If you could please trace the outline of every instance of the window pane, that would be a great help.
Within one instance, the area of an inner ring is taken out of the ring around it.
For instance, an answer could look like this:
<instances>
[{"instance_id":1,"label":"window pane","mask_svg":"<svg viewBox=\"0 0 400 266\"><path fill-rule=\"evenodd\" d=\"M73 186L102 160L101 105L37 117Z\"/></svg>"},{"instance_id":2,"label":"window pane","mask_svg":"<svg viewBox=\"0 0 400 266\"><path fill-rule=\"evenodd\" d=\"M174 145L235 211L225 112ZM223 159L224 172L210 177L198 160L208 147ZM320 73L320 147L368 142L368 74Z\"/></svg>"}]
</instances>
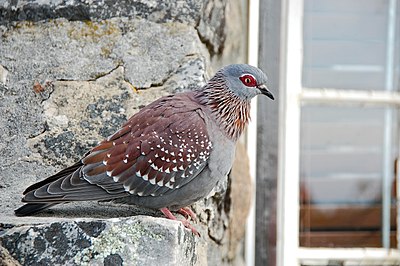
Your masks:
<instances>
[{"instance_id":1,"label":"window pane","mask_svg":"<svg viewBox=\"0 0 400 266\"><path fill-rule=\"evenodd\" d=\"M306 0L304 14L304 50L303 73L303 87L315 88L367 89L381 90L385 89L386 62L387 64L386 52L388 48L387 36L388 28L388 0L356 0L352 1L342 0L335 1L327 0ZM400 48L398 39L388 45L395 45L395 75L394 79L396 88L399 77L399 53ZM397 17L399 17L399 10L396 11ZM397 26L397 34L400 29Z\"/></svg>"},{"instance_id":2,"label":"window pane","mask_svg":"<svg viewBox=\"0 0 400 266\"><path fill-rule=\"evenodd\" d=\"M396 128L397 122L392 109L392 120L388 121L385 116L389 109L379 108L345 107L340 106L304 106L302 110L301 125L300 184L301 205L300 222L300 242L302 246L321 247L381 247L381 242L382 183L384 171L384 150L389 148L390 180L394 185L394 165L397 148ZM391 246L396 247L396 218L395 205L393 204L391 215L391 225L393 230L391 234ZM389 130L392 137L385 142L385 130ZM394 203L395 195L393 191L392 198Z\"/></svg>"}]
</instances>

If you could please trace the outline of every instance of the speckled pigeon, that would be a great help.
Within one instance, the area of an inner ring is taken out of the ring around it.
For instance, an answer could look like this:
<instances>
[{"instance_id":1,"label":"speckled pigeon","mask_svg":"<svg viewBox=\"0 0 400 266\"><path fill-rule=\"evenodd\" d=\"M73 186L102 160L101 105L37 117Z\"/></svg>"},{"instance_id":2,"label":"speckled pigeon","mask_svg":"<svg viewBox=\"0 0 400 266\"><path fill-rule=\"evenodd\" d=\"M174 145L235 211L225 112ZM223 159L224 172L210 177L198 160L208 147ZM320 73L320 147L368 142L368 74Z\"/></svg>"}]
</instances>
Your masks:
<instances>
[{"instance_id":1,"label":"speckled pigeon","mask_svg":"<svg viewBox=\"0 0 400 266\"><path fill-rule=\"evenodd\" d=\"M176 219L170 210L177 211L193 217L193 212L187 207L207 195L217 183L227 175L233 163L235 145L249 120L250 100L257 95L262 94L274 99L266 87L267 77L260 69L244 64L233 64L220 69L206 85L196 90L163 97L146 106L128 120L118 131L101 142L75 164L38 183L32 185L25 190L23 200L26 204L15 211L16 216L32 215L40 211L60 203L76 201L101 200L113 200L161 210L168 219ZM195 233L196 231L187 220L182 220L183 224Z\"/></svg>"}]
</instances>

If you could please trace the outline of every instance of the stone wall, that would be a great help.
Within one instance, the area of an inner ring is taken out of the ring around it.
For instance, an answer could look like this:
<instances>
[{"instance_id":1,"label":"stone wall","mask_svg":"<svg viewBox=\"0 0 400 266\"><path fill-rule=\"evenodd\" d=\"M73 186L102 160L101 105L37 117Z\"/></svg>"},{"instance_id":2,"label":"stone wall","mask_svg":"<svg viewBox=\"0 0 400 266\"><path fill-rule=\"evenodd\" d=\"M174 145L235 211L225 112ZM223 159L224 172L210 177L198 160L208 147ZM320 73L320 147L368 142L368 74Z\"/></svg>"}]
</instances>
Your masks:
<instances>
[{"instance_id":1,"label":"stone wall","mask_svg":"<svg viewBox=\"0 0 400 266\"><path fill-rule=\"evenodd\" d=\"M195 204L193 208L200 220L193 225L201 232L201 238L195 237L179 223L164 219L160 212L128 206L93 202L67 204L56 207L37 216L17 218L12 211L19 206L22 193L27 186L44 178L73 163L100 140L114 132L123 122L142 107L161 96L201 86L221 65L245 61L246 41L246 1L206 0L163 1L141 0L137 1L63 0L31 0L27 1L0 1L0 206L0 265L65 265L243 265L244 223L248 210L250 192L247 162L243 147L239 145L238 158L230 179L214 190L208 198Z\"/></svg>"}]
</instances>

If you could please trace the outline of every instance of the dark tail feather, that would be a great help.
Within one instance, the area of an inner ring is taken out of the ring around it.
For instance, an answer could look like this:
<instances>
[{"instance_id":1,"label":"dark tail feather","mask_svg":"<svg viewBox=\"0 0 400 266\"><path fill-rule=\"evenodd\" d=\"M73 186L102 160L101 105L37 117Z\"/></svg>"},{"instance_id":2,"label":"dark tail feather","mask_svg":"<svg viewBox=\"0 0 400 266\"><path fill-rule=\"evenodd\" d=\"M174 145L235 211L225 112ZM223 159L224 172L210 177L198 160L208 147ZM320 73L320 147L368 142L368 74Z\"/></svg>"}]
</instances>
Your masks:
<instances>
[{"instance_id":1,"label":"dark tail feather","mask_svg":"<svg viewBox=\"0 0 400 266\"><path fill-rule=\"evenodd\" d=\"M19 208L14 211L16 216L28 216L33 215L39 212L57 204L59 203L28 203Z\"/></svg>"},{"instance_id":2,"label":"dark tail feather","mask_svg":"<svg viewBox=\"0 0 400 266\"><path fill-rule=\"evenodd\" d=\"M27 188L23 193L24 195L31 191L35 190L43 186L59 179L59 178L67 176L73 173L74 172L83 165L81 161L78 161L78 162L71 166L59 172L54 175L49 177L46 179L32 185Z\"/></svg>"}]
</instances>

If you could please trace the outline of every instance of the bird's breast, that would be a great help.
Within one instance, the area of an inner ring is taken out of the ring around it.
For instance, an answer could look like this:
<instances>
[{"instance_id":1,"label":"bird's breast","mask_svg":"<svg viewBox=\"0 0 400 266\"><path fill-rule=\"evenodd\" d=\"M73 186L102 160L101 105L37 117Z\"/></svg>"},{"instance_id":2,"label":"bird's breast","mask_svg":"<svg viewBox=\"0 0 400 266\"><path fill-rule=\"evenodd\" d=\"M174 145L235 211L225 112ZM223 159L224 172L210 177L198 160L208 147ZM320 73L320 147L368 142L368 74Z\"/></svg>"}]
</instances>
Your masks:
<instances>
[{"instance_id":1,"label":"bird's breast","mask_svg":"<svg viewBox=\"0 0 400 266\"><path fill-rule=\"evenodd\" d=\"M232 167L235 152L235 148L236 142L231 139L226 137L226 134L223 133L220 128L215 125L215 130L213 130L213 134L210 135L210 139L213 144L213 149L210 154L209 167L214 176L213 178L221 179L225 177L229 172Z\"/></svg>"}]
</instances>

